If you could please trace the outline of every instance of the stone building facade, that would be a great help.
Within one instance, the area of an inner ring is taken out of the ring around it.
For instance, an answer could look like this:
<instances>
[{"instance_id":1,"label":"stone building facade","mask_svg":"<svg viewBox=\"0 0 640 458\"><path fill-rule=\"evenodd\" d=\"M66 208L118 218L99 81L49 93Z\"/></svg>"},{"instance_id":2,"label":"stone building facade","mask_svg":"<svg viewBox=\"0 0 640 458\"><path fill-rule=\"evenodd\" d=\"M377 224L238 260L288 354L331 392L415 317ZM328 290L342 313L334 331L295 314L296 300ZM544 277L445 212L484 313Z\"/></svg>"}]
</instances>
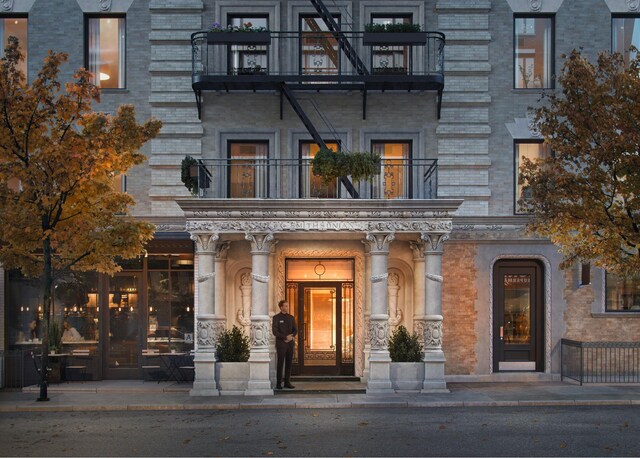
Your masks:
<instances>
[{"instance_id":1,"label":"stone building facade","mask_svg":"<svg viewBox=\"0 0 640 458\"><path fill-rule=\"evenodd\" d=\"M323 2L345 30L362 31L372 21L420 24L422 31L438 31L446 36L443 68L418 46L368 47L354 37L355 47L366 66L391 59L406 72L385 81L392 86L347 87L344 82L307 91L316 82L311 78L291 86L300 106L325 142L348 151L381 151L390 179L374 178L374 186L359 184L362 199L350 199L343 184L334 185L341 196L312 195L313 179L302 164L313 155L315 138L288 102L285 89L274 89L280 75L312 75L314 56L305 48L316 32L315 62L321 62L318 80L352 67L337 41L331 42L312 0L15 0L2 3L1 19L28 19L28 72L31 80L49 48L70 53L62 79L87 62L90 18L124 18L125 83L119 88L104 88L98 110L114 112L121 103L133 103L141 120L153 115L164 123L161 134L144 148L149 161L126 176L126 190L136 198L135 216L157 224L157 236L138 265L126 271L141 293L135 297L140 310L126 355L115 358L107 345L118 316L95 310L98 327L89 347L100 358L94 378L144 377L139 349L179 342L181 350L195 350L194 394L219 394L214 345L221 330L239 326L252 338L250 369L244 390L246 394L271 393L275 382L274 351L269 325L280 299L288 299L302 328L294 368L299 374L355 376L367 380L369 392L392 391L387 337L399 324L419 333L426 352L423 391L445 390L447 380L520 380L557 378L560 374L561 339L592 341L638 341L640 319L633 293L624 291L604 272L582 266L560 271L561 256L553 245L524 232L528 216L518 213L517 160L542 141L530 127L529 107L537 105L541 92L556 90L551 77L562 69L562 55L579 46L589 58L612 49L615 31L623 19L640 29L640 7L632 0L395 0L340 0ZM239 22L265 23L269 30L300 33L292 42L275 33L271 45L199 45L191 36L215 23L232 24ZM14 322L20 318L17 281L5 271L0 283L2 349L21 348ZM155 276L174 279L173 271L190 274L191 283L174 280L183 300L179 313L170 298L166 316L156 315ZM200 195L192 196L179 179L184 156L200 159L211 183L201 182ZM121 309L116 282L106 279L91 291L108 310ZM429 76L443 76L443 91L430 83L418 88L401 86L425 69ZM430 160L437 160L437 181L419 182L416 173ZM233 160L254 164L248 178L231 178ZM317 330L312 336L312 297L317 297ZM203 86L194 92L194 81L202 75ZM245 86L224 86L237 77ZM250 185L250 195L232 187ZM247 65L260 74L246 76ZM154 269L165 259L170 267ZM615 305L629 295L630 304Z\"/></svg>"}]
</instances>

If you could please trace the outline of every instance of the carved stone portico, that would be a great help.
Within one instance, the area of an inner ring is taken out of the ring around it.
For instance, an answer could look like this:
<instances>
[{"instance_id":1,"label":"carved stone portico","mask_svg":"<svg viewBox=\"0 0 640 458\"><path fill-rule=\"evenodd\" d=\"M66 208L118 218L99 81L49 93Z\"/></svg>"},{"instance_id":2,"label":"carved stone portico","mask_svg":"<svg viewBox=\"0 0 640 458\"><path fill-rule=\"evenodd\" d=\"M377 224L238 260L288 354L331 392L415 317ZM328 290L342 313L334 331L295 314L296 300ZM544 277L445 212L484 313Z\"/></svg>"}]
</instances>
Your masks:
<instances>
[{"instance_id":1,"label":"carved stone portico","mask_svg":"<svg viewBox=\"0 0 640 458\"><path fill-rule=\"evenodd\" d=\"M219 325L218 320L227 318L217 316L215 302L224 299L216 290L225 286L214 279L217 269L223 269L222 259L216 261L216 246L219 239L232 241L235 246L250 245L251 265L251 289L249 293L246 274L240 286L242 293L242 310L236 312L243 318L242 325L250 322L251 336L250 366L247 395L273 394L269 369L273 344L269 313L280 298L285 297L284 282L278 280L270 259L275 243L286 241L289 252L293 244L300 249L319 240L341 240L352 244L362 240L360 259L366 254L366 273L359 282L364 285L364 310L361 318L369 322L365 333L363 323L356 326L362 334L355 339L367 339L366 344L359 347L367 359L364 365L368 393L393 392L390 376L390 359L387 345L390 327L389 304L395 312L390 325L397 325L401 316L397 306L398 279L393 276L390 290L388 265L390 245L399 250L413 249L415 276L419 274L423 280L414 282L423 293L417 292L413 298L422 298L422 303L415 306L414 328L423 337L426 353L424 391L446 391L442 345L441 267L442 245L452 228L452 215L461 204L461 200L401 200L393 201L358 199L268 199L186 199L178 201L187 219L187 229L198 244L198 286L199 311L197 315L198 351L196 358L196 380L192 394L202 394L205 386L215 395L215 360L213 348ZM251 307L248 317L246 303L250 297Z\"/></svg>"}]
</instances>

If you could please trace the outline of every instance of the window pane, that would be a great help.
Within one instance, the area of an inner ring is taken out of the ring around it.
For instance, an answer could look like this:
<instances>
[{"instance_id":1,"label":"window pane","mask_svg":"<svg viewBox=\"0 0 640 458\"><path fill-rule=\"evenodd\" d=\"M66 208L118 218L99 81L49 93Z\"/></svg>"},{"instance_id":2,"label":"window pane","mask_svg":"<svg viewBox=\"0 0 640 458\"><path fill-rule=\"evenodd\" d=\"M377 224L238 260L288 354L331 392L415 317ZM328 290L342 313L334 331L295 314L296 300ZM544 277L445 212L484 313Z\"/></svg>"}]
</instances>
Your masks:
<instances>
[{"instance_id":1,"label":"window pane","mask_svg":"<svg viewBox=\"0 0 640 458\"><path fill-rule=\"evenodd\" d=\"M407 46L372 46L372 69L374 74L406 74L408 67L408 58L411 47ZM411 18L407 16L386 16L384 17L372 17L371 23L376 24L411 24Z\"/></svg>"},{"instance_id":2,"label":"window pane","mask_svg":"<svg viewBox=\"0 0 640 458\"><path fill-rule=\"evenodd\" d=\"M245 45L229 45L230 54L229 52L230 63L229 67L231 74L266 74L268 69L267 46ZM244 26L257 28L262 27L268 29L268 17L234 16L229 18L228 25L234 27L242 27Z\"/></svg>"},{"instance_id":3,"label":"window pane","mask_svg":"<svg viewBox=\"0 0 640 458\"><path fill-rule=\"evenodd\" d=\"M515 61L514 65L515 75L515 88L552 88L551 75L553 47L552 38L552 18L538 17L530 17L528 18L515 18Z\"/></svg>"},{"instance_id":4,"label":"window pane","mask_svg":"<svg viewBox=\"0 0 640 458\"><path fill-rule=\"evenodd\" d=\"M310 17L305 17L301 19L301 27L302 35L301 39L302 61L302 74L312 74L333 75L338 74L339 64L339 56L337 40L333 36L322 19Z\"/></svg>"},{"instance_id":5,"label":"window pane","mask_svg":"<svg viewBox=\"0 0 640 458\"><path fill-rule=\"evenodd\" d=\"M521 198L528 199L531 197L530 192L523 196L523 188L527 183L521 183L519 179L519 173L523 158L527 158L533 161L544 159L550 156L550 149L547 144L539 143L515 143L516 153L515 176L516 200L516 213L522 213L525 211L518 203Z\"/></svg>"},{"instance_id":6,"label":"window pane","mask_svg":"<svg viewBox=\"0 0 640 458\"><path fill-rule=\"evenodd\" d=\"M302 169L301 178L302 187L301 192L301 197L337 198L337 180L333 180L327 183L319 176L314 175L309 161L314 158L320 148L316 143L303 143L301 146ZM327 142L326 144L329 149L333 151L338 151L338 142Z\"/></svg>"},{"instance_id":7,"label":"window pane","mask_svg":"<svg viewBox=\"0 0 640 458\"><path fill-rule=\"evenodd\" d=\"M374 198L394 199L410 197L410 169L409 165L410 151L411 146L409 142L376 142L372 144L373 153L379 154L382 160L381 173L375 177L374 186Z\"/></svg>"},{"instance_id":8,"label":"window pane","mask_svg":"<svg viewBox=\"0 0 640 458\"><path fill-rule=\"evenodd\" d=\"M88 18L88 60L87 67L94 75L94 84L103 88L124 88L125 50L125 18L101 18Z\"/></svg>"},{"instance_id":9,"label":"window pane","mask_svg":"<svg viewBox=\"0 0 640 458\"><path fill-rule=\"evenodd\" d=\"M637 52L630 52L629 49L632 45L640 49L640 17L626 17L622 18L612 18L612 51L615 52L621 53L627 63L636 57Z\"/></svg>"},{"instance_id":10,"label":"window pane","mask_svg":"<svg viewBox=\"0 0 640 458\"><path fill-rule=\"evenodd\" d=\"M267 187L268 165L267 161L268 153L268 142L229 142L229 149L230 158L229 169L229 182L230 188L229 196L233 198L254 198L267 196Z\"/></svg>"},{"instance_id":11,"label":"window pane","mask_svg":"<svg viewBox=\"0 0 640 458\"><path fill-rule=\"evenodd\" d=\"M4 50L8 43L9 36L14 36L18 38L19 46L24 56L24 60L19 64L18 69L24 73L25 77L27 76L27 59L28 43L27 39L28 23L27 18L23 17L13 17L9 18L0 18L0 39L2 39L2 45L0 51L0 58L4 57Z\"/></svg>"},{"instance_id":12,"label":"window pane","mask_svg":"<svg viewBox=\"0 0 640 458\"><path fill-rule=\"evenodd\" d=\"M620 278L613 274L606 272L606 311L631 311L640 312L640 275L629 278Z\"/></svg>"}]
</instances>

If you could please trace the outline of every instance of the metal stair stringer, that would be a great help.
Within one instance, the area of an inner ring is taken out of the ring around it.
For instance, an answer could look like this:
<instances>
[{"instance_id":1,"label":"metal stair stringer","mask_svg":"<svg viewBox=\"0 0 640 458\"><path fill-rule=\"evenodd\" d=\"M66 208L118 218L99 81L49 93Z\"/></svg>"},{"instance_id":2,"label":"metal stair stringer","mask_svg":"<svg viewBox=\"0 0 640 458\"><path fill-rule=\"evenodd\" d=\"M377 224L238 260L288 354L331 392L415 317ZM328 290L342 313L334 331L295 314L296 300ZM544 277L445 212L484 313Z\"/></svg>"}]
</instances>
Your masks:
<instances>
[{"instance_id":1,"label":"metal stair stringer","mask_svg":"<svg viewBox=\"0 0 640 458\"><path fill-rule=\"evenodd\" d=\"M281 91L286 97L294 111L300 119L316 144L318 144L320 148L328 149L327 145L309 118L296 98L292 90L288 87L286 83L281 83ZM359 198L359 194L348 177L340 177L339 181L345 188L352 198Z\"/></svg>"},{"instance_id":2,"label":"metal stair stringer","mask_svg":"<svg viewBox=\"0 0 640 458\"><path fill-rule=\"evenodd\" d=\"M370 73L360 58L355 49L342 31L339 25L321 0L310 0L318 13L338 42L338 44L354 67L357 73L361 75L367 75Z\"/></svg>"}]
</instances>

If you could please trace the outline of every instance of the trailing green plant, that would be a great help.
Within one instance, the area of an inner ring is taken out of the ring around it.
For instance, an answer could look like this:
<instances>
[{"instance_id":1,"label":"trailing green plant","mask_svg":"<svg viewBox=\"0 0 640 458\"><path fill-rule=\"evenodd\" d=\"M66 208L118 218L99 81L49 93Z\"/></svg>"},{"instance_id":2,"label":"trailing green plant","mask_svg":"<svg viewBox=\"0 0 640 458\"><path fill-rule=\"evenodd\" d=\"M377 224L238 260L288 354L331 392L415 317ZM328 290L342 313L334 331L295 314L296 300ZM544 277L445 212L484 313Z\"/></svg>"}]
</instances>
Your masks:
<instances>
[{"instance_id":1,"label":"trailing green plant","mask_svg":"<svg viewBox=\"0 0 640 458\"><path fill-rule=\"evenodd\" d=\"M55 319L52 319L49 323L48 337L49 339L49 350L54 353L62 348L62 341L63 329Z\"/></svg>"},{"instance_id":2,"label":"trailing green plant","mask_svg":"<svg viewBox=\"0 0 640 458\"><path fill-rule=\"evenodd\" d=\"M388 347L391 358L393 362L421 362L423 359L423 348L419 341L417 333L410 334L404 326L400 325L393 332L389 339Z\"/></svg>"},{"instance_id":3,"label":"trailing green plant","mask_svg":"<svg viewBox=\"0 0 640 458\"><path fill-rule=\"evenodd\" d=\"M234 325L231 330L227 329L221 332L216 343L216 353L218 361L223 362L244 362L248 361L250 353L250 345L249 338L245 335L241 329Z\"/></svg>"},{"instance_id":4,"label":"trailing green plant","mask_svg":"<svg viewBox=\"0 0 640 458\"><path fill-rule=\"evenodd\" d=\"M340 151L336 152L326 148L321 148L316 154L311 162L313 174L322 178L324 182L328 183L342 176L350 176L353 182L357 182L365 180L371 180L378 171L380 163L380 155L367 152L344 152Z\"/></svg>"},{"instance_id":5,"label":"trailing green plant","mask_svg":"<svg viewBox=\"0 0 640 458\"><path fill-rule=\"evenodd\" d=\"M214 22L208 31L215 32L266 32L269 30L265 27L261 27L255 26L250 22L245 22L240 26L236 26L228 25L227 27L223 27L219 22Z\"/></svg>"},{"instance_id":6,"label":"trailing green plant","mask_svg":"<svg viewBox=\"0 0 640 458\"><path fill-rule=\"evenodd\" d=\"M181 179L185 186L194 196L198 194L199 190L198 181L198 176L192 176L191 171L192 167L197 167L198 165L197 160L190 156L186 156L182 161L181 166Z\"/></svg>"},{"instance_id":7,"label":"trailing green plant","mask_svg":"<svg viewBox=\"0 0 640 458\"><path fill-rule=\"evenodd\" d=\"M374 23L370 23L365 25L365 32L375 32L392 33L415 32L421 32L421 28L420 24L399 23L389 24Z\"/></svg>"}]
</instances>

